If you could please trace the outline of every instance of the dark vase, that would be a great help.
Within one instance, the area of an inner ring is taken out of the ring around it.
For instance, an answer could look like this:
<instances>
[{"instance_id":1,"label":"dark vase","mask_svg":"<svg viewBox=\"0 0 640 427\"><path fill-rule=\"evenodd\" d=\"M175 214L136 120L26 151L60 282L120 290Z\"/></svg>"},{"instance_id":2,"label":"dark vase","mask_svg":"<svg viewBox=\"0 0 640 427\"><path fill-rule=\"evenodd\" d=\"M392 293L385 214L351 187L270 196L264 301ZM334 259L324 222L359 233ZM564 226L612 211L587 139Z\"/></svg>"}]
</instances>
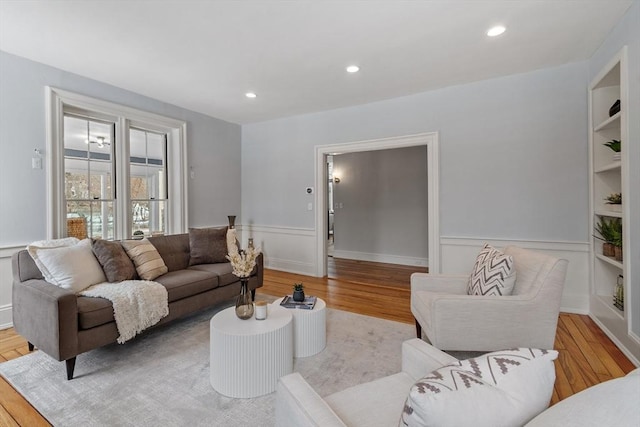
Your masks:
<instances>
[{"instance_id":1,"label":"dark vase","mask_svg":"<svg viewBox=\"0 0 640 427\"><path fill-rule=\"evenodd\" d=\"M299 291L294 291L292 296L294 301L299 302L303 302L305 298L305 294L303 290Z\"/></svg>"},{"instance_id":2,"label":"dark vase","mask_svg":"<svg viewBox=\"0 0 640 427\"><path fill-rule=\"evenodd\" d=\"M229 226L227 226L231 229L235 228L235 222L236 216L234 215L230 215L228 216Z\"/></svg>"},{"instance_id":3,"label":"dark vase","mask_svg":"<svg viewBox=\"0 0 640 427\"><path fill-rule=\"evenodd\" d=\"M250 318L253 316L254 310L251 293L248 289L248 278L241 278L241 288L240 295L237 297L235 311L238 318L245 320Z\"/></svg>"}]
</instances>

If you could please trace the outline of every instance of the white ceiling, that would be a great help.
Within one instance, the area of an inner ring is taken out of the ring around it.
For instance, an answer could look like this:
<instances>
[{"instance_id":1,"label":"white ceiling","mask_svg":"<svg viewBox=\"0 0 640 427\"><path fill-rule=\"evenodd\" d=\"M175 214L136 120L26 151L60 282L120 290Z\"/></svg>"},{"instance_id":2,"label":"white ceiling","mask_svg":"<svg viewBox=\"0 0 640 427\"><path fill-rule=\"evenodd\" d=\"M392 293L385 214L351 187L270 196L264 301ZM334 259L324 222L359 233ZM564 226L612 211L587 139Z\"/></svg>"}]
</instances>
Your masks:
<instances>
[{"instance_id":1,"label":"white ceiling","mask_svg":"<svg viewBox=\"0 0 640 427\"><path fill-rule=\"evenodd\" d=\"M228 121L241 124L359 104L416 93L442 87L559 65L589 58L633 2L618 0L506 0L356 1L348 0L250 1L143 1L139 0L51 1L0 0L0 49L24 57ZM487 38L486 30L497 23L507 26L507 32L496 38ZM351 63L361 66L361 72L347 75L344 68ZM250 90L259 94L253 101L243 95Z\"/></svg>"}]
</instances>

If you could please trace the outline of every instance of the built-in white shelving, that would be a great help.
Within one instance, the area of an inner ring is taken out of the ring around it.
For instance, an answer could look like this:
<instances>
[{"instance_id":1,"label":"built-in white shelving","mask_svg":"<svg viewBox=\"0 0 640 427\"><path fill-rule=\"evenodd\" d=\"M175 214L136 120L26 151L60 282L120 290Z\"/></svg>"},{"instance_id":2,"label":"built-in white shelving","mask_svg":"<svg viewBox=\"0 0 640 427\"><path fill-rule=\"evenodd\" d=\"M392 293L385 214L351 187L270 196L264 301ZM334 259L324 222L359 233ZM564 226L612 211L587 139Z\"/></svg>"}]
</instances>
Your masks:
<instances>
[{"instance_id":1,"label":"built-in white shelving","mask_svg":"<svg viewBox=\"0 0 640 427\"><path fill-rule=\"evenodd\" d=\"M626 350L627 354L638 358L631 349L637 349L637 342L629 333L631 320L629 299L632 294L639 292L638 281L633 282L629 276L629 261L623 256L629 253L629 237L630 217L628 209L625 205L625 195L629 194L628 182L629 172L629 161L627 144L632 143L628 138L627 95L627 52L625 46L592 82L589 88L590 205L590 222L592 238L590 243L590 278L591 285L590 314L609 336ZM602 220L622 223L622 258L604 255L603 243L594 228ZM614 294L617 284L621 279L624 290L624 310L614 306ZM613 207L604 201L611 193L621 193L623 204ZM621 151L617 154L604 144L613 140L621 140ZM610 115L610 107L620 99L621 110Z\"/></svg>"}]
</instances>

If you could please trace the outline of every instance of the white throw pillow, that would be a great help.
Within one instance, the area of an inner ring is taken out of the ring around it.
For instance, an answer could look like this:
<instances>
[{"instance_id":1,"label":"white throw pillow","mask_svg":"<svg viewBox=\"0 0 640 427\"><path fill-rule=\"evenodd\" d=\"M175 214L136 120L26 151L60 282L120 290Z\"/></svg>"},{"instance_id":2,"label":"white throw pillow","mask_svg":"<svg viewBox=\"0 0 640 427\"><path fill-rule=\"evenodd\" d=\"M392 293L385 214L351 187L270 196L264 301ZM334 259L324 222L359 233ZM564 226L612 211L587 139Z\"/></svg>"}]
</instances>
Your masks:
<instances>
[{"instance_id":1,"label":"white throw pillow","mask_svg":"<svg viewBox=\"0 0 640 427\"><path fill-rule=\"evenodd\" d=\"M468 282L468 295L502 296L511 295L516 281L516 274L513 257L505 254L487 244L486 243L478 255L472 272Z\"/></svg>"},{"instance_id":2,"label":"white throw pillow","mask_svg":"<svg viewBox=\"0 0 640 427\"><path fill-rule=\"evenodd\" d=\"M106 278L101 267L93 253L90 239L85 239L74 245L57 247L29 245L27 249L46 280L50 283L77 293L94 284L105 282Z\"/></svg>"},{"instance_id":3,"label":"white throw pillow","mask_svg":"<svg viewBox=\"0 0 640 427\"><path fill-rule=\"evenodd\" d=\"M37 249L46 248L52 248L70 246L76 245L80 240L75 237L68 237L66 238L57 239L49 240L42 240L33 242L26 247L29 254L30 254L36 265L43 275L46 280L51 276L46 268L37 256Z\"/></svg>"},{"instance_id":4,"label":"white throw pillow","mask_svg":"<svg viewBox=\"0 0 640 427\"><path fill-rule=\"evenodd\" d=\"M404 407L399 426L429 426L446 427L450 426L501 427L522 426L549 406L555 380L555 369L553 361L558 357L557 351L521 348L490 353L439 368L418 381L412 387Z\"/></svg>"}]
</instances>

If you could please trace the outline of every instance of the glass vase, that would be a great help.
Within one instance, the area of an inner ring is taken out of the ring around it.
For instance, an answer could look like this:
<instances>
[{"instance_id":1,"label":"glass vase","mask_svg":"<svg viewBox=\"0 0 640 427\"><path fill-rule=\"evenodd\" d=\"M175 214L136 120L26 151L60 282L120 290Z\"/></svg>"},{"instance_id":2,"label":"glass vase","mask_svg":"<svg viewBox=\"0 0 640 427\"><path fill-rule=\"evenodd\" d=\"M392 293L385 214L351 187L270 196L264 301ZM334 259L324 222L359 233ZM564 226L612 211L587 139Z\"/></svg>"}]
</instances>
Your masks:
<instances>
[{"instance_id":1,"label":"glass vase","mask_svg":"<svg viewBox=\"0 0 640 427\"><path fill-rule=\"evenodd\" d=\"M248 289L248 278L241 278L241 288L240 295L237 297L235 311L238 318L245 320L250 318L253 316L254 310L251 293Z\"/></svg>"}]
</instances>

